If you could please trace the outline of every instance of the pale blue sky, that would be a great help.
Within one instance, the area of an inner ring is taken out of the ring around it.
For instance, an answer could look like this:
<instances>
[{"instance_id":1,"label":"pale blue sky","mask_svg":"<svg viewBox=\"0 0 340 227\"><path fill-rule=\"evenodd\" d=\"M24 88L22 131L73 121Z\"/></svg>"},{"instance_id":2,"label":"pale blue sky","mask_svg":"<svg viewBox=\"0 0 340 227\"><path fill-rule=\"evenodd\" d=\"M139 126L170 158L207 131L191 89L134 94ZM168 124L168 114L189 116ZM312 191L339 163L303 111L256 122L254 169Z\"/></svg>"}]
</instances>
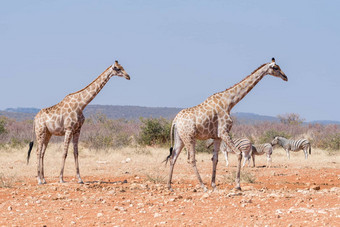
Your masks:
<instances>
[{"instance_id":1,"label":"pale blue sky","mask_svg":"<svg viewBox=\"0 0 340 227\"><path fill-rule=\"evenodd\" d=\"M249 94L234 107L233 112L248 112L273 116L286 113L297 113L307 120L340 120L340 80L337 68L340 62L340 1L334 1L257 1L174 1L83 1L4 1L0 0L0 109L12 107L29 107L44 108L58 103L67 94L82 89L117 59L131 76L130 81L119 78L112 78L91 104L152 106L150 107L190 107L201 103L209 96L230 87L241 80L262 64L274 57L289 79L288 83L270 76L265 77Z\"/></svg>"}]
</instances>

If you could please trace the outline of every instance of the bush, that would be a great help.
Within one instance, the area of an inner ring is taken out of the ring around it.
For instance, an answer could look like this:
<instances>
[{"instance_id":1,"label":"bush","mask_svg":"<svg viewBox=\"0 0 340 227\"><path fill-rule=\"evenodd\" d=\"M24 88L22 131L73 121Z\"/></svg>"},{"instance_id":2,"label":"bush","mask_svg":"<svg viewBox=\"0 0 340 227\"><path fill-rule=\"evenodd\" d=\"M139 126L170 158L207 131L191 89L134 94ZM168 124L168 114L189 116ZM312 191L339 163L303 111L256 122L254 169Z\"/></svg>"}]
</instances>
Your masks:
<instances>
[{"instance_id":1,"label":"bush","mask_svg":"<svg viewBox=\"0 0 340 227\"><path fill-rule=\"evenodd\" d=\"M328 150L340 150L340 133L334 133L336 134L332 134L327 137L321 142L320 147L321 147Z\"/></svg>"},{"instance_id":2,"label":"bush","mask_svg":"<svg viewBox=\"0 0 340 227\"><path fill-rule=\"evenodd\" d=\"M82 129L80 139L86 147L97 150L101 149L116 148L120 148L131 145L138 133L139 128L139 124L133 121L129 121L122 119L115 120L109 119L103 114L99 113L87 119Z\"/></svg>"},{"instance_id":3,"label":"bush","mask_svg":"<svg viewBox=\"0 0 340 227\"><path fill-rule=\"evenodd\" d=\"M5 134L6 133L6 129L7 119L6 117L1 117L0 120L0 135Z\"/></svg>"},{"instance_id":4,"label":"bush","mask_svg":"<svg viewBox=\"0 0 340 227\"><path fill-rule=\"evenodd\" d=\"M203 153L212 153L213 151L214 145L210 146L210 148L207 148L207 141L203 140L204 141L200 140L197 140L196 142L196 146L195 148L196 152Z\"/></svg>"},{"instance_id":5,"label":"bush","mask_svg":"<svg viewBox=\"0 0 340 227\"><path fill-rule=\"evenodd\" d=\"M270 130L266 131L261 137L260 135L259 142L260 144L267 143L271 143L273 139L277 136L280 136L288 139L288 138L292 137L290 135L282 131Z\"/></svg>"},{"instance_id":6,"label":"bush","mask_svg":"<svg viewBox=\"0 0 340 227\"><path fill-rule=\"evenodd\" d=\"M163 118L156 119L154 118L141 118L142 125L140 129L139 142L140 144L145 145L163 145L169 142L170 138L171 121L167 120Z\"/></svg>"}]
</instances>

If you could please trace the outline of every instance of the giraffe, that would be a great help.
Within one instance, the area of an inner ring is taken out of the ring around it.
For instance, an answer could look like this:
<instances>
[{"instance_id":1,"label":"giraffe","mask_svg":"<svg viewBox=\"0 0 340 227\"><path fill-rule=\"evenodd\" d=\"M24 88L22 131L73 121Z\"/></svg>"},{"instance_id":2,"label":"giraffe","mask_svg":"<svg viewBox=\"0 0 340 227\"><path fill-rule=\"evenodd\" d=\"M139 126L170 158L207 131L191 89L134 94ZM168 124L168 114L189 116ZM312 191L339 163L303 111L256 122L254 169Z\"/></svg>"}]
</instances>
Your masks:
<instances>
[{"instance_id":1,"label":"giraffe","mask_svg":"<svg viewBox=\"0 0 340 227\"><path fill-rule=\"evenodd\" d=\"M33 125L33 139L30 143L27 159L27 165L28 163L34 140L34 132L37 140L37 176L38 184L45 184L46 182L44 175L44 156L47 146L52 135L59 136L65 136L64 141L64 150L62 158L62 164L59 179L60 183L64 183L63 176L65 161L67 156L69 144L72 138L73 143L76 174L78 179L78 183L83 183L79 173L78 152L78 142L81 128L85 120L83 113L84 108L91 102L109 80L113 76L123 77L130 81L130 77L119 63L116 60L115 63L107 68L107 69L92 82L84 88L74 93L69 94L60 102L52 107L41 109L35 117Z\"/></svg>"},{"instance_id":2,"label":"giraffe","mask_svg":"<svg viewBox=\"0 0 340 227\"><path fill-rule=\"evenodd\" d=\"M231 109L250 92L253 87L266 75L271 75L282 79L288 82L288 78L276 63L273 57L272 61L264 64L259 67L251 74L238 83L226 90L215 94L209 97L202 103L193 107L181 110L176 116L172 123L170 135L171 141L170 155L165 159L166 163L170 158L170 170L167 185L168 189L172 191L171 184L174 166L179 155L184 146L187 149L191 164L195 174L203 190L206 191L207 189L203 183L196 165L195 154L195 148L196 140L214 139L214 148L212 160L213 165L211 185L215 191L216 187L215 180L216 172L216 168L221 141L224 141L233 153L238 155L238 161L236 181L236 189L241 190L240 183L240 172L242 155L240 151L236 148L229 135L233 123L230 114ZM174 138L174 146L171 145Z\"/></svg>"}]
</instances>

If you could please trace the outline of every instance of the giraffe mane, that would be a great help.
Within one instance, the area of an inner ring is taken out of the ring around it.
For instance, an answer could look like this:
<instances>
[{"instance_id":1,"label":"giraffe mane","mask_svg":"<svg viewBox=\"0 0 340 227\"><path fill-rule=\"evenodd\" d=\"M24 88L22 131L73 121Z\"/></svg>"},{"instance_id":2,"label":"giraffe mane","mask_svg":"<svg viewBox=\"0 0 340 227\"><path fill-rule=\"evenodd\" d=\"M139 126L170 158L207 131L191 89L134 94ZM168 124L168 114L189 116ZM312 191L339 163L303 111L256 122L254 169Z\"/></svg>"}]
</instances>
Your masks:
<instances>
[{"instance_id":1,"label":"giraffe mane","mask_svg":"<svg viewBox=\"0 0 340 227\"><path fill-rule=\"evenodd\" d=\"M265 63L263 64L256 69L249 75L239 82L230 87L223 91L219 92L216 93L210 96L210 97L225 91L230 89L241 83L248 78L253 74L259 70L261 68L267 64L268 63Z\"/></svg>"},{"instance_id":2,"label":"giraffe mane","mask_svg":"<svg viewBox=\"0 0 340 227\"><path fill-rule=\"evenodd\" d=\"M110 65L108 68L95 79L89 84L85 87L82 89L72 93L68 94L67 96L73 95L85 90L90 86L100 77L108 70L112 67Z\"/></svg>"},{"instance_id":3,"label":"giraffe mane","mask_svg":"<svg viewBox=\"0 0 340 227\"><path fill-rule=\"evenodd\" d=\"M268 63L265 63L263 64L256 69L249 75L239 82L235 84L227 89L225 90L228 90L233 87L234 87L239 84L246 80L246 79L255 73L261 68L267 64Z\"/></svg>"}]
</instances>

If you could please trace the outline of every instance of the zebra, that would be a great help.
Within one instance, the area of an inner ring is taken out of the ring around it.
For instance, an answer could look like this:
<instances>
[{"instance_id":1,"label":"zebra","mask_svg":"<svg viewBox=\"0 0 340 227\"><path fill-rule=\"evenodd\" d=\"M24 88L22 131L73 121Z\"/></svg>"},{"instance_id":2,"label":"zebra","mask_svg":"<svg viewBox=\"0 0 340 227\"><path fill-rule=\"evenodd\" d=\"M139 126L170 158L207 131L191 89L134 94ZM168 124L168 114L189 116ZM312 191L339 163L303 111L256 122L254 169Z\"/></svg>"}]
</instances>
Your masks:
<instances>
[{"instance_id":1,"label":"zebra","mask_svg":"<svg viewBox=\"0 0 340 227\"><path fill-rule=\"evenodd\" d=\"M303 150L305 155L305 159L309 158L308 157L308 151L310 155L311 153L311 146L310 142L306 139L293 140L289 140L283 137L275 137L273 141L271 143L273 146L278 144L279 145L285 149L287 154L288 159L290 159L290 151L296 151Z\"/></svg>"},{"instance_id":2,"label":"zebra","mask_svg":"<svg viewBox=\"0 0 340 227\"><path fill-rule=\"evenodd\" d=\"M248 161L248 165L249 165L251 152L252 146L252 144L250 140L246 138L239 138L237 139L233 139L233 142L236 148L237 147L242 153L242 155L244 158L245 159L242 166L243 168L245 165L246 161ZM229 164L228 159L228 153L233 153L225 143L226 142L222 141L220 146L220 150L221 150L225 157L226 162L226 166L227 168ZM215 142L212 140L208 140L207 142L207 146L208 148Z\"/></svg>"},{"instance_id":3,"label":"zebra","mask_svg":"<svg viewBox=\"0 0 340 227\"><path fill-rule=\"evenodd\" d=\"M255 155L263 155L265 153L267 157L267 168L270 164L271 166L271 157L273 150L273 148L271 144L269 143L263 143L265 144L252 145L252 150L251 155L253 162L253 167L255 167ZM250 161L249 159L248 163Z\"/></svg>"}]
</instances>

